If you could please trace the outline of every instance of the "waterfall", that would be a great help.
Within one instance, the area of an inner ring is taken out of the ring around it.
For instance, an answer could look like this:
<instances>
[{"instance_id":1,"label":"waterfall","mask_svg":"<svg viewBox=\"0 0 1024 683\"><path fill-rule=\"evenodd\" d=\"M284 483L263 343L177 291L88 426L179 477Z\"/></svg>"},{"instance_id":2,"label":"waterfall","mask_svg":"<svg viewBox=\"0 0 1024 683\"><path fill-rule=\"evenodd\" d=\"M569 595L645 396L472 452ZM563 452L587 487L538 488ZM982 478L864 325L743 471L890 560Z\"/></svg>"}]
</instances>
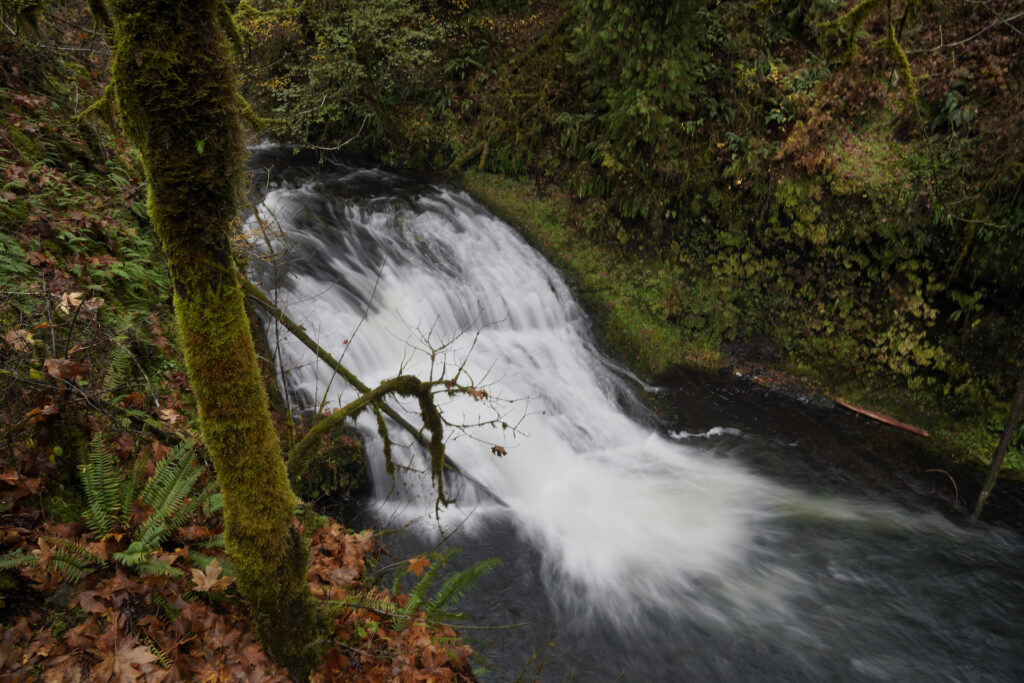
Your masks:
<instances>
[{"instance_id":1,"label":"waterfall","mask_svg":"<svg viewBox=\"0 0 1024 683\"><path fill-rule=\"evenodd\" d=\"M448 423L446 453L467 476L450 482L458 503L440 508L423 456L411 437L392 425L397 477L388 476L374 417L360 418L379 523L413 528L420 549L449 534L472 555L501 555L507 568L483 587L466 611L494 624L530 620L524 635L495 636L500 651L490 656L511 671L551 638L544 626L551 623L559 642L544 680L611 680L624 672L629 680L1013 680L1022 663L1024 586L1017 568L1024 562L1024 545L1017 536L993 530L960 528L933 512L913 511L887 500L862 500L816 492L813 485L767 476L754 465L766 457L785 462L801 447L797 438L773 442L723 420L715 429L658 425L645 411L642 382L602 355L564 277L514 231L459 190L385 171L333 163L317 168L286 160L272 149L261 161L279 165L267 175L259 215L246 228L263 250L250 264L252 279L319 343L370 386L400 373L461 382L476 394L438 392L438 404ZM287 332L271 330L267 337L291 401L305 408L342 406L357 395ZM415 401L391 401L411 422L420 423Z\"/></svg>"},{"instance_id":2,"label":"waterfall","mask_svg":"<svg viewBox=\"0 0 1024 683\"><path fill-rule=\"evenodd\" d=\"M365 423L375 496L383 516L401 523L415 520L447 530L461 524L468 532L491 515L510 515L522 534L538 545L551 569L585 589L627 592L629 600L656 598L665 587L723 571L747 552L753 527L764 514L773 487L735 463L669 440L629 415L628 380L597 351L585 318L561 275L514 231L458 190L434 186L406 196L335 197L315 182L272 189L264 198L263 219L276 221L282 231L275 248L282 253L276 279L263 269L259 275L268 293L322 345L370 385L401 373L450 378L461 370L461 381L487 392L487 400L439 395L439 406L448 421L461 425L497 424L450 430L448 457L494 495L484 497L472 484L460 487L457 504L436 514L435 495L426 477L404 474L398 487L384 471L382 448L372 418ZM307 407L323 401L337 407L356 395L306 348L292 339L277 351L287 386ZM385 171L358 169L330 181L343 186L390 181ZM406 405L410 420L417 421L417 407ZM502 447L508 455L495 456L491 445Z\"/></svg>"}]
</instances>

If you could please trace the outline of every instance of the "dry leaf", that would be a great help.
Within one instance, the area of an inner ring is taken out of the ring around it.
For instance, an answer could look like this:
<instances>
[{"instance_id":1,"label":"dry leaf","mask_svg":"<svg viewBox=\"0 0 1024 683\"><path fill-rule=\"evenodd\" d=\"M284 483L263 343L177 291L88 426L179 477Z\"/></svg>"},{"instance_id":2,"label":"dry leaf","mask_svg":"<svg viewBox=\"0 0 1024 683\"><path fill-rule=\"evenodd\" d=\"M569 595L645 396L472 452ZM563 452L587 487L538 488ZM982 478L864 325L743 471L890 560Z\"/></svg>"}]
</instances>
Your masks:
<instances>
[{"instance_id":1,"label":"dry leaf","mask_svg":"<svg viewBox=\"0 0 1024 683\"><path fill-rule=\"evenodd\" d=\"M18 352L27 351L30 347L34 340L33 335L28 331L21 329L13 329L4 336L4 339L13 350Z\"/></svg>"},{"instance_id":2,"label":"dry leaf","mask_svg":"<svg viewBox=\"0 0 1024 683\"><path fill-rule=\"evenodd\" d=\"M107 612L111 608L96 598L100 595L100 591L81 591L76 595L72 601L72 605L78 604L85 612L93 614L102 614Z\"/></svg>"},{"instance_id":3,"label":"dry leaf","mask_svg":"<svg viewBox=\"0 0 1024 683\"><path fill-rule=\"evenodd\" d=\"M221 567L217 559L215 557L207 566L205 572L198 569L192 569L192 578L197 590L201 592L205 592L213 590L222 590L235 581L234 577L220 577Z\"/></svg>"},{"instance_id":4,"label":"dry leaf","mask_svg":"<svg viewBox=\"0 0 1024 683\"><path fill-rule=\"evenodd\" d=\"M92 679L122 683L133 683L143 677L143 672L137 668L157 661L157 657L145 646L135 646L138 640L132 636L122 641L116 652L106 652L94 649L89 650L102 659L91 671Z\"/></svg>"},{"instance_id":5,"label":"dry leaf","mask_svg":"<svg viewBox=\"0 0 1024 683\"><path fill-rule=\"evenodd\" d=\"M74 380L82 376L87 373L90 367L89 361L77 361L66 359L61 359L49 358L44 361L43 368L46 373L57 379Z\"/></svg>"},{"instance_id":6,"label":"dry leaf","mask_svg":"<svg viewBox=\"0 0 1024 683\"><path fill-rule=\"evenodd\" d=\"M430 566L430 560L425 556L422 556L413 558L408 561L408 570L418 577L421 576L425 568Z\"/></svg>"},{"instance_id":7,"label":"dry leaf","mask_svg":"<svg viewBox=\"0 0 1024 683\"><path fill-rule=\"evenodd\" d=\"M59 311L66 315L70 314L72 310L77 309L82 303L83 292L65 292L62 296L60 302L57 307Z\"/></svg>"},{"instance_id":8,"label":"dry leaf","mask_svg":"<svg viewBox=\"0 0 1024 683\"><path fill-rule=\"evenodd\" d=\"M164 408L159 411L161 419L170 423L170 424L174 424L183 418L178 411L171 408Z\"/></svg>"}]
</instances>

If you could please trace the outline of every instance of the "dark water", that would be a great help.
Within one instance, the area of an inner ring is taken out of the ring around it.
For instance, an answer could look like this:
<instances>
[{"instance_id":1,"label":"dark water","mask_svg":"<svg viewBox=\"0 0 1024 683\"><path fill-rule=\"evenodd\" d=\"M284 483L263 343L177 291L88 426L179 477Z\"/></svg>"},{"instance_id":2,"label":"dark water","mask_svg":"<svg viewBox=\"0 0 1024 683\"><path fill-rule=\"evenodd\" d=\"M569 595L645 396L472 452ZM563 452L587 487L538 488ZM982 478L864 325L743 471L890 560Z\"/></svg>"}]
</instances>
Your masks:
<instances>
[{"instance_id":1,"label":"dark water","mask_svg":"<svg viewBox=\"0 0 1024 683\"><path fill-rule=\"evenodd\" d=\"M285 254L275 270L257 262L256 275L289 312L369 384L403 371L449 376L459 368L507 402L496 407L465 399L450 399L443 408L453 421L478 422L496 410L520 431L471 429L448 442L448 454L493 494L465 484L458 504L436 515L428 479L408 472L396 483L385 475L374 437L368 446L376 492L363 519L406 530L387 536L394 556L422 552L440 541L463 549L453 568L492 556L503 561L458 607L470 616L466 634L494 664L487 680L675 681L1017 681L1024 670L1024 545L1019 535L943 515L942 488L912 463L904 437L874 426L855 429L849 415L711 375L682 372L648 388L603 356L591 338L588 322L559 274L505 225L458 190L379 170L315 162L270 148L254 151L253 167L267 176L266 204L283 231L275 249ZM303 405L352 397L299 344L286 340L275 346L292 398ZM490 444L504 445L510 453L499 460L490 454Z\"/></svg>"}]
</instances>

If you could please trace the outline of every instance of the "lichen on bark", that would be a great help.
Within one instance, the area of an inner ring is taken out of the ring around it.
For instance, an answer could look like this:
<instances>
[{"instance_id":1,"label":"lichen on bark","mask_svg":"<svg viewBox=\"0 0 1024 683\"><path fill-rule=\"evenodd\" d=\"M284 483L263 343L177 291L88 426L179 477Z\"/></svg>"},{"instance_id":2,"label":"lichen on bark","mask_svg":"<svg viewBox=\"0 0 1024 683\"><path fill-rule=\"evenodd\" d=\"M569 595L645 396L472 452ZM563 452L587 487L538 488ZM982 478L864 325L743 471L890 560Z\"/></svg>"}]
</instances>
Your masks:
<instances>
[{"instance_id":1,"label":"lichen on bark","mask_svg":"<svg viewBox=\"0 0 1024 683\"><path fill-rule=\"evenodd\" d=\"M225 540L238 576L238 584L257 625L258 634L267 652L300 679L308 676L317 655L316 610L304 575L309 551L294 522L295 497L291 491L260 377L238 277L229 246L229 233L237 216L245 153L240 118L242 111L232 59L230 17L221 0L111 0L93 3L98 21L108 20L113 43L112 88L122 127L140 153L149 187L148 210L167 257L173 280L175 311L190 380L195 394L203 438L213 461L225 505Z\"/></svg>"}]
</instances>

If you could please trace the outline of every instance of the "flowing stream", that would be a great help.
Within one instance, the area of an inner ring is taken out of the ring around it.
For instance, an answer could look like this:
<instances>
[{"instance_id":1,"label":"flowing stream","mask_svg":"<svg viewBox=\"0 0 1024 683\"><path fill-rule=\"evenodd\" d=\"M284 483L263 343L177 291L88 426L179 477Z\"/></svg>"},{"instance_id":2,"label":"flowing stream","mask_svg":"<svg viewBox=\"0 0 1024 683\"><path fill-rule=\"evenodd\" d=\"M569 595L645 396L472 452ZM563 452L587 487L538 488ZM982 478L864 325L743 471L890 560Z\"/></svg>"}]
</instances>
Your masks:
<instances>
[{"instance_id":1,"label":"flowing stream","mask_svg":"<svg viewBox=\"0 0 1024 683\"><path fill-rule=\"evenodd\" d=\"M828 464L860 457L829 413L769 395L751 402L749 393L705 379L683 377L666 388L649 387L599 352L587 321L562 276L508 226L460 191L382 170L316 163L276 147L254 149L252 167L261 186L274 260L252 262L255 280L320 343L370 386L401 372L460 381L482 394L438 397L445 419L464 428L448 430L447 455L469 476L448 479L458 504L439 508L420 453L395 445L396 480L387 474L373 416L362 418L374 494L368 505L378 524L408 530L388 543L398 557L431 548L440 540L463 549L453 567L491 556L503 561L459 605L474 626L528 625L465 632L494 664L487 680L600 681L1012 681L1024 679L1024 541L1014 533L949 521L932 505L898 502L895 491L864 490L865 480ZM286 331L270 329L269 335L292 405L337 407L356 395ZM415 403L392 402L416 422ZM394 425L390 433L399 446L412 440Z\"/></svg>"}]
</instances>

